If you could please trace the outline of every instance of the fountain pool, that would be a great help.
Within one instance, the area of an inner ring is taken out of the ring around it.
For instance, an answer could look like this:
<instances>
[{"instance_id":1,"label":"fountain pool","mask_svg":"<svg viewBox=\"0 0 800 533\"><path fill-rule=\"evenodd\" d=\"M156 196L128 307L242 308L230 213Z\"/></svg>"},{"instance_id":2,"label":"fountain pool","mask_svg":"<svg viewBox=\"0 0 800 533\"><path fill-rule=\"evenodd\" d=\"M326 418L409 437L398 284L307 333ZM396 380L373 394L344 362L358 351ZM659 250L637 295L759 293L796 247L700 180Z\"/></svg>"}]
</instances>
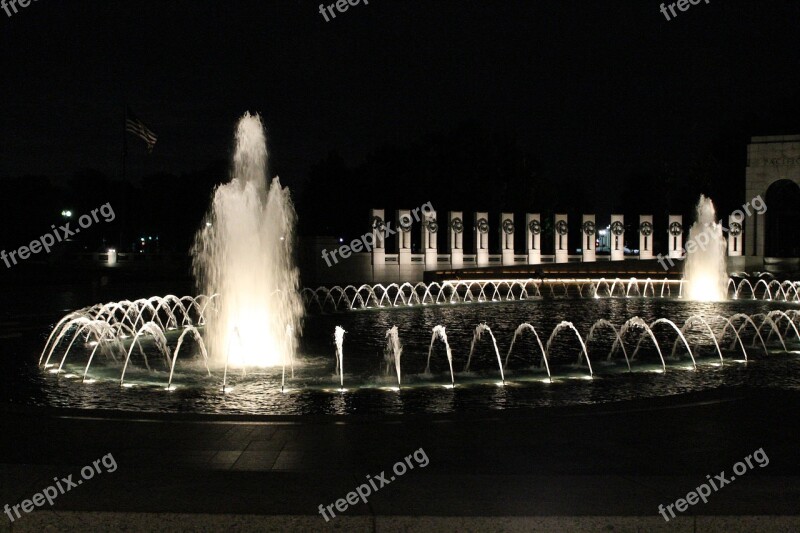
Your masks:
<instances>
[{"instance_id":1,"label":"fountain pool","mask_svg":"<svg viewBox=\"0 0 800 533\"><path fill-rule=\"evenodd\" d=\"M794 302L745 299L711 303L646 297L578 298L544 296L531 299L456 305L432 305L308 315L293 367L246 367L229 371L223 393L223 368L206 358L195 330L203 331L203 324L167 326L163 339L145 332L134 346L133 338L95 344L94 332L76 342L64 360L68 340L62 340L43 371L34 357L19 363L8 401L63 407L100 408L139 411L276 414L421 413L524 408L663 396L718 387L800 387L800 309ZM41 338L29 339L27 349L41 351ZM128 352L132 354L121 387L120 378Z\"/></svg>"}]
</instances>

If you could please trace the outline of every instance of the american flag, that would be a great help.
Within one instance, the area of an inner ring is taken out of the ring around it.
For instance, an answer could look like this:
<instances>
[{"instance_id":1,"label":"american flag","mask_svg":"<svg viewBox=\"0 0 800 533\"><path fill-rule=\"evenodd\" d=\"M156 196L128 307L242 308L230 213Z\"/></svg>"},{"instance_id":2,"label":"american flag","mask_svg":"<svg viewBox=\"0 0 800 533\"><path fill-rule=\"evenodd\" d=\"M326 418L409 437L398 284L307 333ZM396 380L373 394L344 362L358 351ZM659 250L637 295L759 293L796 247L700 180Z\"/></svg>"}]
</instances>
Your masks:
<instances>
[{"instance_id":1,"label":"american flag","mask_svg":"<svg viewBox=\"0 0 800 533\"><path fill-rule=\"evenodd\" d=\"M147 145L148 152L151 152L157 140L157 136L139 119L132 113L130 109L127 109L126 116L126 131L142 139Z\"/></svg>"}]
</instances>

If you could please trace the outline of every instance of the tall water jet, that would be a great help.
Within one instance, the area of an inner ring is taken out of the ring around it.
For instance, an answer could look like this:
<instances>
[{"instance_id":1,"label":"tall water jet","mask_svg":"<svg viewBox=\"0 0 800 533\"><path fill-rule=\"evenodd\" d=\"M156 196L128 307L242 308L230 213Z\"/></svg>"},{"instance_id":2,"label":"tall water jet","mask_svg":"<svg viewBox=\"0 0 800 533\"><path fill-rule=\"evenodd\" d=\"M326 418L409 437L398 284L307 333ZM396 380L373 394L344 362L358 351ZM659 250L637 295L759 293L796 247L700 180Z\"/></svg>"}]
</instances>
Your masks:
<instances>
[{"instance_id":1,"label":"tall water jet","mask_svg":"<svg viewBox=\"0 0 800 533\"><path fill-rule=\"evenodd\" d=\"M686 288L685 295L687 299L703 301L718 301L726 299L728 276L726 266L726 244L722 232L722 224L716 222L716 215L714 205L710 199L701 194L696 209L696 219L689 232L689 237L686 244L686 258L684 266L684 277L686 281Z\"/></svg>"},{"instance_id":2,"label":"tall water jet","mask_svg":"<svg viewBox=\"0 0 800 533\"><path fill-rule=\"evenodd\" d=\"M208 295L218 294L216 312L208 313L205 331L206 345L212 358L219 362L229 361L233 366L277 366L292 357L300 332L304 310L299 292L299 273L293 261L294 232L296 215L288 189L282 187L277 176L267 185L267 148L264 130L259 116L246 113L238 123L235 136L236 143L230 181L216 188L204 226L197 232L192 250L194 274L199 290ZM233 331L238 331L236 342L230 342Z\"/></svg>"},{"instance_id":3,"label":"tall water jet","mask_svg":"<svg viewBox=\"0 0 800 533\"><path fill-rule=\"evenodd\" d=\"M386 332L386 345L384 355L387 365L387 375L392 365L394 366L397 376L398 388L401 384L401 357L403 348L399 340L398 327L395 325Z\"/></svg>"},{"instance_id":4,"label":"tall water jet","mask_svg":"<svg viewBox=\"0 0 800 533\"><path fill-rule=\"evenodd\" d=\"M335 356L336 358L336 370L339 374L340 380L340 388L344 391L343 382L343 374L344 376L343 363L344 352L343 350L344 336L346 332L341 326L336 326L334 333L334 340L336 348Z\"/></svg>"}]
</instances>

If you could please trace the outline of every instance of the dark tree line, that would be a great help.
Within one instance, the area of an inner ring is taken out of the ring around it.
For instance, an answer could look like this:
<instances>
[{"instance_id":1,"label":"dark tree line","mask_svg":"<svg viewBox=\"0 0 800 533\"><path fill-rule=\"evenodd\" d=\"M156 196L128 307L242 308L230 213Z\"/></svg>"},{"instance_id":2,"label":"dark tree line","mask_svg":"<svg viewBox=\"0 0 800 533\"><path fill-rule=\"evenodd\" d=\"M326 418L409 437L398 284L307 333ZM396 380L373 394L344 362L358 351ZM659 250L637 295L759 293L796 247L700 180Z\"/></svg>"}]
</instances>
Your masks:
<instances>
[{"instance_id":1,"label":"dark tree line","mask_svg":"<svg viewBox=\"0 0 800 533\"><path fill-rule=\"evenodd\" d=\"M540 212L543 217L545 249L550 246L553 213L566 212L570 217L571 241L577 243L581 213L595 213L599 226L608 224L610 213L623 213L626 218L626 239L631 248L638 247L638 215L653 214L661 228L665 228L668 214L683 214L687 228L693 218L693 210L700 193L712 196L720 215L726 215L743 204L746 150L753 126L742 123L721 126L720 135L695 151L698 155L686 163L658 161L622 176L610 176L607 182L565 180L559 173L559 168L545 163L533 147L525 147L511 134L493 132L474 124L466 124L450 132L429 135L403 146L386 146L373 151L361 165L349 166L337 153L332 153L312 167L304 189L298 200L301 234L339 236L347 240L363 234L368 228L368 209L387 208L387 218L393 220L395 209L416 207L430 200L442 221L448 210L463 210L468 228L472 226L472 212L490 211L491 245L495 249L499 211L514 211L518 225L522 223L525 212ZM445 246L446 232L440 232L440 247ZM471 231L467 231L465 246L471 247Z\"/></svg>"},{"instance_id":2,"label":"dark tree line","mask_svg":"<svg viewBox=\"0 0 800 533\"><path fill-rule=\"evenodd\" d=\"M502 210L514 212L520 225L525 212L540 212L543 216L545 247L552 233L552 215L557 212L569 213L571 231L578 232L581 213L596 213L598 225L607 224L610 212L625 213L629 246L638 246L635 230L641 213L653 213L658 225L670 213L681 213L688 224L700 192L711 196L723 216L743 204L746 146L755 128L751 122L721 125L719 135L694 151L698 154L688 165L658 160L625 176L609 176L608 182L568 180L532 147L523 145L515 135L468 122L448 132L430 134L402 145L383 146L372 151L361 164L351 165L334 152L311 166L304 184L293 192L299 219L301 236L328 236L352 239L368 231L368 212L371 207L387 209L387 219L393 220L397 208L414 208L431 201L443 222L448 210L464 210L466 246L471 246L472 212L490 211L492 248L496 247L498 215ZM91 169L76 171L69 179L57 181L42 175L0 179L0 246L11 250L27 243L65 221L60 213L67 208L77 217L108 202L114 207L116 221L98 224L75 239L71 246L92 251L114 246L121 250L137 249L140 237L159 237L155 244L146 244L161 251L187 252L206 211L214 188L229 179L229 161L218 160L200 170L178 174L161 173L146 176L136 183L123 182ZM445 245L446 231L439 231L440 247Z\"/></svg>"},{"instance_id":3,"label":"dark tree line","mask_svg":"<svg viewBox=\"0 0 800 533\"><path fill-rule=\"evenodd\" d=\"M403 146L384 146L370 153L362 164L350 168L335 152L312 167L303 192L298 201L301 234L352 237L362 234L368 227L368 209L373 208L387 208L387 218L391 220L397 208L412 209L430 201L436 210L440 220L444 220L447 210L463 210L466 223L474 210L485 210L494 213L504 210L519 212L533 209L550 212L559 207L566 208L568 199L556 181L554 174L548 173L541 162L519 144L513 135L489 131L475 124L465 124L451 132L429 135ZM444 238L445 232L441 230L439 238Z\"/></svg>"},{"instance_id":4,"label":"dark tree line","mask_svg":"<svg viewBox=\"0 0 800 533\"><path fill-rule=\"evenodd\" d=\"M18 248L52 230L51 224L58 226L70 222L70 229L77 227L77 218L107 203L111 205L115 216L112 222L101 220L74 237L65 247L82 251L99 251L111 247L127 252L141 248L141 236L147 239L145 249L180 252L187 251L208 206L211 192L218 183L227 180L228 164L224 161L218 161L199 171L181 174L158 174L146 176L137 184L113 179L95 170L89 169L76 172L67 180L57 181L44 176L28 176L0 179L0 246L7 250ZM65 211L71 211L71 219L61 215Z\"/></svg>"}]
</instances>

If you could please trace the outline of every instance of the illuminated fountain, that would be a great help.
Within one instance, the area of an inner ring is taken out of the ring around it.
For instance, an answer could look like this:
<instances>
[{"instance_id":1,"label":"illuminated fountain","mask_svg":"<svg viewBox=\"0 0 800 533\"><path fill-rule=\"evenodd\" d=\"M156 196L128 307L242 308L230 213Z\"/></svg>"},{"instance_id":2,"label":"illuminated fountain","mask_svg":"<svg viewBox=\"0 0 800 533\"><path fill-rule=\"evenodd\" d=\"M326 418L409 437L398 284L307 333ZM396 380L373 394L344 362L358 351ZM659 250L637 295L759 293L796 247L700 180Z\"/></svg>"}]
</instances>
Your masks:
<instances>
[{"instance_id":1,"label":"illuminated fountain","mask_svg":"<svg viewBox=\"0 0 800 533\"><path fill-rule=\"evenodd\" d=\"M268 184L266 139L260 118L246 113L238 123L230 181L215 189L210 209L193 247L193 265L199 291L198 296L162 296L98 304L70 312L54 325L39 358L39 365L58 380L83 379L78 391L58 386L51 390L71 404L84 393L91 407L101 397L103 405L147 409L155 396L160 409L174 397L179 410L196 399L196 409L228 409L259 413L306 412L346 413L380 408L385 399L359 389L398 391L398 397L385 403L391 409L453 409L473 403L475 387L500 385L486 400L486 405L512 405L521 397L535 397L539 389L526 387L559 382L557 389L570 380L592 380L591 390L571 389L576 396L623 397L638 389L619 379L642 379L654 385L652 394L707 386L709 365L726 372L737 363L770 359L780 353L800 353L800 282L765 277L729 278L725 270L724 238L710 199L701 196L689 235L684 280L665 275L652 278L568 278L458 279L426 282L351 285L300 289L298 271L293 262L295 214L289 195L277 178ZM660 373L656 384L640 375ZM303 338L304 310L311 315ZM223 390L225 402L210 400ZM720 306L703 302L732 299ZM344 370L345 343L348 355L347 376ZM331 395L333 383L340 394Z\"/></svg>"},{"instance_id":2,"label":"illuminated fountain","mask_svg":"<svg viewBox=\"0 0 800 533\"><path fill-rule=\"evenodd\" d=\"M657 318L649 322L637 316L629 319L619 326L604 318L594 320L583 335L573 322L562 321L554 326L544 344L533 324L521 323L501 339L483 322L474 329L468 350L458 354L466 359L462 378L473 379L469 366L477 354L476 347L483 333L488 333L492 342L491 359L496 359L503 384L507 381L506 368L515 345L527 330L534 334L533 355L519 353L528 366L537 360L551 382L555 375L551 366L555 343L561 331L570 330L575 338L578 358L572 369L584 369L590 378L595 374L589 354L589 347L611 346L605 360L616 365L614 354L621 350L625 364L619 367L630 373L647 344L657 355L656 363L664 373L684 352L692 364L685 368L698 370L697 354L700 348L707 349L721 364L741 351L742 361L748 361L753 348L759 346L763 354L794 352L787 342L800 342L800 309L778 310L749 315L741 312L727 317L718 313L689 315L680 326L668 318ZM210 298L201 297L170 297L92 306L67 315L55 326L40 356L40 363L52 373L80 377L67 369L68 364L77 365L86 383L95 381L86 379L98 352L103 354L101 366L113 374L117 368L120 385L134 386L124 381L126 372L133 363L133 354L141 374L142 366L171 390L175 389L173 378L185 337L192 337L200 350L194 358L194 371L190 361L181 360L185 370L217 380L220 370L210 368L204 344L194 324L203 325ZM424 370L420 367L404 374L427 380L432 375L430 363L436 339L444 343L447 366L445 373L452 387L457 382L453 367L454 355L443 325L433 327ZM398 387L401 382L400 356L404 351L396 325L385 333L386 347L383 358L395 368ZM333 337L335 349L335 379L344 391L344 357L345 329L336 325ZM501 360L498 340L510 343L505 360ZM76 346L84 346L88 362L84 368L80 350ZM284 366L279 383L282 391L286 383ZM222 387L226 391L227 367L222 376ZM165 324L182 324L182 331ZM669 352L661 351L665 343L672 346ZM606 329L612 333L604 337L598 333ZM161 357L147 357L147 350ZM299 384L309 377L299 376ZM364 335L356 331L356 340ZM141 324L136 330L130 325Z\"/></svg>"},{"instance_id":3,"label":"illuminated fountain","mask_svg":"<svg viewBox=\"0 0 800 533\"><path fill-rule=\"evenodd\" d=\"M690 300L709 301L720 301L726 299L728 275L726 268L726 242L722 233L722 225L716 221L716 214L714 206L710 199L702 194L696 207L696 219L689 232L689 236L686 246L686 258L684 266L684 277L686 281L684 296Z\"/></svg>"},{"instance_id":4,"label":"illuminated fountain","mask_svg":"<svg viewBox=\"0 0 800 533\"><path fill-rule=\"evenodd\" d=\"M278 178L267 184L267 145L260 116L247 113L239 121L235 135L236 145L230 181L215 190L206 222L196 236L193 251L193 269L201 293L218 296L215 308L217 312L208 314L204 333L205 343L211 358L218 364L247 367L262 367L284 365L286 360L293 358L304 310L299 293L299 273L293 262L294 231L296 215L287 189L282 187Z\"/></svg>"}]
</instances>

